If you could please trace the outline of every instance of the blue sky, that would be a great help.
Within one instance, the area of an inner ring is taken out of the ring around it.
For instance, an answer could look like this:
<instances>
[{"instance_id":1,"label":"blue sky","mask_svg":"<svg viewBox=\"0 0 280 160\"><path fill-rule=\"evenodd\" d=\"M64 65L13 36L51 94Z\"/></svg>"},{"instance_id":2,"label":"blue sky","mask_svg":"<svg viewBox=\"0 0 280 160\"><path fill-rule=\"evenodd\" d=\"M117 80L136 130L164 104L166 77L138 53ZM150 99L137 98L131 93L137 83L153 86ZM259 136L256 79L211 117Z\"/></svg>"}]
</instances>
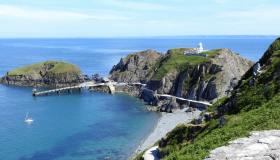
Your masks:
<instances>
[{"instance_id":1,"label":"blue sky","mask_svg":"<svg viewBox=\"0 0 280 160\"><path fill-rule=\"evenodd\" d=\"M174 36L178 35L182 36L191 35L280 35L280 0L0 0L0 38L9 37L119 37L142 36Z\"/></svg>"}]
</instances>

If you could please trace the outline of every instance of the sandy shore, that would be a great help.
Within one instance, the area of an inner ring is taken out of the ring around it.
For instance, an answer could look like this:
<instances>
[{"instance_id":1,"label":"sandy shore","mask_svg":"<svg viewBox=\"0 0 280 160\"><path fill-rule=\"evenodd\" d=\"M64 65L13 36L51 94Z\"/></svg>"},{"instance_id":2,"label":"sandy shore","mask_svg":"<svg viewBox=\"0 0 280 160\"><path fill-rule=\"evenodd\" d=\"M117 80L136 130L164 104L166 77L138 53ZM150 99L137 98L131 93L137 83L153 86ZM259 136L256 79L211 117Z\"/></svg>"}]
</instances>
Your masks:
<instances>
[{"instance_id":1,"label":"sandy shore","mask_svg":"<svg viewBox=\"0 0 280 160\"><path fill-rule=\"evenodd\" d=\"M162 138L169 132L175 128L178 124L187 123L194 119L195 118L197 118L201 112L202 111L197 110L193 112L185 112L185 110L178 110L173 113L160 113L162 114L157 124L152 132L141 144L136 151L136 154L145 150L153 146L156 142Z\"/></svg>"}]
</instances>

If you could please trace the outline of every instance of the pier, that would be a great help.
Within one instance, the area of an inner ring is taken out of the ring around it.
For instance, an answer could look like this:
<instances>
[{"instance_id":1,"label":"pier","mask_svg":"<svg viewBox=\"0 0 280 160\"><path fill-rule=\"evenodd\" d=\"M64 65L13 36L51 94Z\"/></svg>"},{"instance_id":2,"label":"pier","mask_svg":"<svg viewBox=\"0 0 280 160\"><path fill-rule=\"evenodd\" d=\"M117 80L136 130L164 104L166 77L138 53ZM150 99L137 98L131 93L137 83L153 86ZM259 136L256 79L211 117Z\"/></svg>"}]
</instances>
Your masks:
<instances>
[{"instance_id":1,"label":"pier","mask_svg":"<svg viewBox=\"0 0 280 160\"><path fill-rule=\"evenodd\" d=\"M113 94L115 93L115 89L114 84L110 82L106 83L95 83L91 81L89 82L85 82L75 86L64 87L60 88L52 89L43 91L39 91L33 90L33 91L32 95L35 96L42 96L54 93L60 94L62 92L67 92L71 93L73 90L77 89L82 90L80 89L86 88L102 86L106 86L108 87L111 94Z\"/></svg>"}]
</instances>

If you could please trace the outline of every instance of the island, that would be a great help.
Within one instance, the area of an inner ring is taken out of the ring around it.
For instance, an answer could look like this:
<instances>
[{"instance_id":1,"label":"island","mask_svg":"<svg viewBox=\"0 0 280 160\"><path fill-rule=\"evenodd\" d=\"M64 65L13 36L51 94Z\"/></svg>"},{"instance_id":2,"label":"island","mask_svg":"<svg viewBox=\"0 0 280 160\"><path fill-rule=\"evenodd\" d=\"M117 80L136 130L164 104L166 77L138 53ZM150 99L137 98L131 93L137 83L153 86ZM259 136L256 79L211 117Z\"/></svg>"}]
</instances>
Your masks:
<instances>
[{"instance_id":1,"label":"island","mask_svg":"<svg viewBox=\"0 0 280 160\"><path fill-rule=\"evenodd\" d=\"M0 79L0 83L6 84L9 85L24 86L37 87L59 87L75 85L84 82L84 78L79 68L76 66L72 64L60 61L44 61L46 62L42 62L33 64L18 68L15 69L7 72L5 76Z\"/></svg>"}]
</instances>

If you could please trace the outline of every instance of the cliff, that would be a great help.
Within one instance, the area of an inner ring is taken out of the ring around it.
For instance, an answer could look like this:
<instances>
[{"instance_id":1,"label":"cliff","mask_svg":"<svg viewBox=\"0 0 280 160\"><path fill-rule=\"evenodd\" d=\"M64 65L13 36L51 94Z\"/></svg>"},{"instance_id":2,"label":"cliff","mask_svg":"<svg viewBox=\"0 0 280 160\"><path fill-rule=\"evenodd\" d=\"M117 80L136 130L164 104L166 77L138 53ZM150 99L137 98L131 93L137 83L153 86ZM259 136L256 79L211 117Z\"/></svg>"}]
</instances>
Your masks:
<instances>
[{"instance_id":1,"label":"cliff","mask_svg":"<svg viewBox=\"0 0 280 160\"><path fill-rule=\"evenodd\" d=\"M30 65L15 69L11 71L7 72L7 74L3 77L0 80L1 83L9 85L24 86L36 86L53 87L68 86L72 85L77 84L84 81L80 69L74 65L68 63L56 61L45 61L47 62L43 62Z\"/></svg>"},{"instance_id":2,"label":"cliff","mask_svg":"<svg viewBox=\"0 0 280 160\"><path fill-rule=\"evenodd\" d=\"M153 91L154 93L163 94L168 94L195 100L209 101L213 101L218 98L226 95L228 91L232 90L233 88L244 73L252 66L252 62L241 57L228 49L217 49L204 52L199 55L184 55L185 51L190 50L187 48L170 49L165 55L160 55L154 51L145 51L138 53L132 54L121 60L110 72L113 79L119 82L138 82L147 83L146 88ZM158 104L158 99L149 91L146 90L142 92L141 97L150 104ZM138 58L140 53L142 58Z\"/></svg>"},{"instance_id":3,"label":"cliff","mask_svg":"<svg viewBox=\"0 0 280 160\"><path fill-rule=\"evenodd\" d=\"M179 97L185 97L189 99L211 101L215 99L226 95L226 91L232 89L235 84L248 69L252 66L252 62L243 58L238 55L227 49L218 49L209 51L202 53L208 55L207 57L197 56L187 56L183 55L183 50L173 49L174 50L169 50L167 54L163 59L159 61L156 71L151 79L148 83L148 88L154 90L158 93L175 95Z\"/></svg>"},{"instance_id":4,"label":"cliff","mask_svg":"<svg viewBox=\"0 0 280 160\"><path fill-rule=\"evenodd\" d=\"M146 83L148 79L147 77L149 72L154 72L151 70L155 63L161 56L161 54L153 50L146 50L144 51L131 54L130 54L126 57L121 59L119 63L113 67L111 71L110 72L110 78L117 82L125 82L129 83L138 82Z\"/></svg>"},{"instance_id":5,"label":"cliff","mask_svg":"<svg viewBox=\"0 0 280 160\"><path fill-rule=\"evenodd\" d=\"M280 37L271 45L258 62L247 71L232 91L231 96L219 99L212 107L208 108L208 112L201 115L200 121L194 120L192 124L180 125L159 142L159 152L161 159L182 159L186 160L215 159L220 159L216 157L224 157L221 159L240 159L243 155L248 158L259 159L275 159L279 158L278 152L274 152L276 148L279 144L273 136L274 130L280 130L280 108L279 106L280 100ZM248 136L253 131L261 131L265 129L267 134L257 133L263 137L257 141L252 139L252 144L250 138L242 138ZM235 147L249 146L241 150ZM271 137L274 139L273 146L269 146L272 144ZM263 145L267 145L267 148L262 148ZM258 144L262 140L262 146ZM225 147L229 143L231 145ZM239 142L233 145L234 142ZM250 147L255 147L250 150Z\"/></svg>"}]
</instances>

